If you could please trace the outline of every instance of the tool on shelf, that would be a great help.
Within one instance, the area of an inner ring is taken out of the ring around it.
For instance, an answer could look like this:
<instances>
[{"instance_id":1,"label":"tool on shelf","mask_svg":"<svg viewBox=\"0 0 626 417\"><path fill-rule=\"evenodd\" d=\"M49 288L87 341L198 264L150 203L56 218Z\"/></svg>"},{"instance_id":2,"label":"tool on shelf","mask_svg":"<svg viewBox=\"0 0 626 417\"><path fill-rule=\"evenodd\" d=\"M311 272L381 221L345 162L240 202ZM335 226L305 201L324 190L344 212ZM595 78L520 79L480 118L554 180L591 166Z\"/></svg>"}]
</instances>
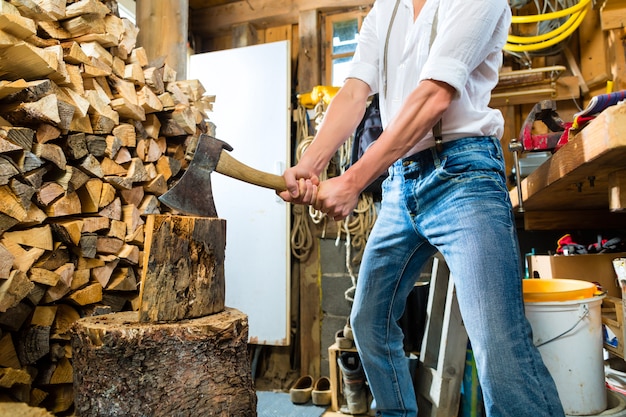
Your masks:
<instances>
[{"instance_id":1,"label":"tool on shelf","mask_svg":"<svg viewBox=\"0 0 626 417\"><path fill-rule=\"evenodd\" d=\"M553 100L542 100L535 105L528 115L523 124L518 138L513 138L509 144L509 150L513 152L514 160L515 177L519 200L518 212L524 212L521 186L522 177L520 159L520 154L524 152L553 152L557 150L567 142L568 138L568 130L571 125L565 122L561 119L556 111L556 102ZM544 122L549 131L546 133L532 133L534 123L538 121Z\"/></svg>"}]
</instances>

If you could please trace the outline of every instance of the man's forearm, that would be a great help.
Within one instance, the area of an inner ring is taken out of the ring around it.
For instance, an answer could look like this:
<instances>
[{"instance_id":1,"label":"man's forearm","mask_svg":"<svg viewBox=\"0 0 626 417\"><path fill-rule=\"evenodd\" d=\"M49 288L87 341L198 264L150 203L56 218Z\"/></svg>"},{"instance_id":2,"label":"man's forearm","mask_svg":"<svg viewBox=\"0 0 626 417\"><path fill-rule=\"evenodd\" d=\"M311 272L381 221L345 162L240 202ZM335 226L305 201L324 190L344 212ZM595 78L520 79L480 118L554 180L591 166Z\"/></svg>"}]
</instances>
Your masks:
<instances>
[{"instance_id":1,"label":"man's forearm","mask_svg":"<svg viewBox=\"0 0 626 417\"><path fill-rule=\"evenodd\" d=\"M307 164L313 168L317 175L324 170L329 161L338 149L356 129L364 115L369 94L369 86L358 80L348 80L332 100L327 109L322 123L313 141L301 158L307 160Z\"/></svg>"}]
</instances>

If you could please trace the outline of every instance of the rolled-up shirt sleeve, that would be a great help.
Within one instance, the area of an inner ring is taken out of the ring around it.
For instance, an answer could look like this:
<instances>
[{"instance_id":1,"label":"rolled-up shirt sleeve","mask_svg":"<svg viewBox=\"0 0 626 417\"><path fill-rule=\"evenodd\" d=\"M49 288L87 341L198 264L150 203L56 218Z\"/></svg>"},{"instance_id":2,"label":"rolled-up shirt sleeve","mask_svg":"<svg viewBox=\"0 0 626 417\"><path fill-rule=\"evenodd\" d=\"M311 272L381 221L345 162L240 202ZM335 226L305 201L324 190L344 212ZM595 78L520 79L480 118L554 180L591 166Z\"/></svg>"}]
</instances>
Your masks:
<instances>
[{"instance_id":1,"label":"rolled-up shirt sleeve","mask_svg":"<svg viewBox=\"0 0 626 417\"><path fill-rule=\"evenodd\" d=\"M359 35L357 47L349 68L347 78L356 78L363 81L369 85L373 94L379 91L379 46L376 22L377 7L375 2L373 7L364 20Z\"/></svg>"},{"instance_id":2,"label":"rolled-up shirt sleeve","mask_svg":"<svg viewBox=\"0 0 626 417\"><path fill-rule=\"evenodd\" d=\"M503 45L493 43L492 38L502 38L502 36L494 36L494 32L500 27L508 27L508 25L499 26L500 19L507 19L507 14L502 12L502 7L495 6L506 0L475 0L463 2L456 1L448 5L449 0L441 0L437 28L437 33L428 58L420 74L420 79L434 79L445 82L455 88L458 92L462 92L472 72L487 59L490 54L499 54ZM457 27L462 20L462 28Z\"/></svg>"}]
</instances>

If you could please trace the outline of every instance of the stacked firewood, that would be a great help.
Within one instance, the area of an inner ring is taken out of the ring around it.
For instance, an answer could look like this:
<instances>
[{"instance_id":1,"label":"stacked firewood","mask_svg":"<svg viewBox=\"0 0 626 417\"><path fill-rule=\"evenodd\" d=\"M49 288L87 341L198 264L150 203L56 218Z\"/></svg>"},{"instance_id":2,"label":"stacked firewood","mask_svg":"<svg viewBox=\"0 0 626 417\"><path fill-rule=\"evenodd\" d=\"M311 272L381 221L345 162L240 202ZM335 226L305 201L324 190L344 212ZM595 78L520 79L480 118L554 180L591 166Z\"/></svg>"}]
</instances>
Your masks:
<instances>
[{"instance_id":1,"label":"stacked firewood","mask_svg":"<svg viewBox=\"0 0 626 417\"><path fill-rule=\"evenodd\" d=\"M206 114L213 100L197 81L177 81L175 72L161 59L149 63L143 48L135 46L138 29L129 20L119 17L115 0L0 0L0 402L15 401L46 408L54 414L71 413L73 376L69 329L81 316L137 309L142 266L145 216L166 211L157 199L184 171L196 138L206 130Z\"/></svg>"}]
</instances>

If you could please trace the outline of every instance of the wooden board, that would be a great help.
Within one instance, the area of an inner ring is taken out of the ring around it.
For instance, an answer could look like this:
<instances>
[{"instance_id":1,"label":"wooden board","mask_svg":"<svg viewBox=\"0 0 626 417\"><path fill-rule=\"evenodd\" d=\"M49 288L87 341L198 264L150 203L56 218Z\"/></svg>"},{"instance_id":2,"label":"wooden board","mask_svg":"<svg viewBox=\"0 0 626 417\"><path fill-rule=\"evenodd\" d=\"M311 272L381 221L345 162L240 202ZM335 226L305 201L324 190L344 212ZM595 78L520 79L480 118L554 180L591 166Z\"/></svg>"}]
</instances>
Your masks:
<instances>
[{"instance_id":1,"label":"wooden board","mask_svg":"<svg viewBox=\"0 0 626 417\"><path fill-rule=\"evenodd\" d=\"M138 312L123 312L83 318L76 322L72 332L72 341L76 414L82 417L132 416L232 416L249 417L256 416L256 398L247 348L248 328L247 316L237 310L228 308L224 312L197 319L162 324L138 323Z\"/></svg>"}]
</instances>

